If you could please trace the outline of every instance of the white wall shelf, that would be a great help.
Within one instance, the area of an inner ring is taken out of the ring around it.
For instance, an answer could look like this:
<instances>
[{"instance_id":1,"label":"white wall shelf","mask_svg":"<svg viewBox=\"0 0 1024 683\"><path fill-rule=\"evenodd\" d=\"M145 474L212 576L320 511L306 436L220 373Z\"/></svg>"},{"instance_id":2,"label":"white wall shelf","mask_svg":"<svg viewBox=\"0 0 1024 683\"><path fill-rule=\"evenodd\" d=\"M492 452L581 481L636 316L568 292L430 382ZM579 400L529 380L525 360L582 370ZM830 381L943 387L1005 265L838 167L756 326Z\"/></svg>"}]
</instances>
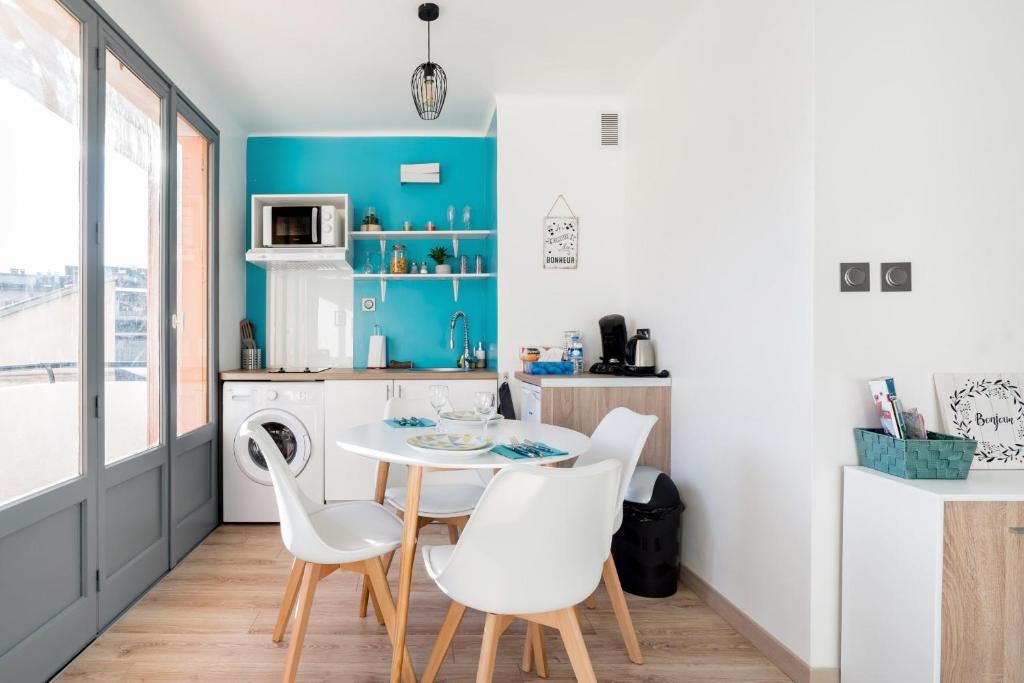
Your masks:
<instances>
[{"instance_id":1,"label":"white wall shelf","mask_svg":"<svg viewBox=\"0 0 1024 683\"><path fill-rule=\"evenodd\" d=\"M488 239L496 234L496 230L484 229L478 230L438 230L434 231L418 230L411 231L397 230L365 231L354 230L350 235L353 240L378 240L382 239L386 241L415 240L440 240L457 238L469 240L474 239Z\"/></svg>"},{"instance_id":2,"label":"white wall shelf","mask_svg":"<svg viewBox=\"0 0 1024 683\"><path fill-rule=\"evenodd\" d=\"M379 241L381 255L385 257L387 241L451 240L454 256L459 257L459 240L481 240L488 239L495 235L496 231L492 229L480 229L478 230L442 230L428 231L424 230L416 231L392 230L370 231L354 231L349 234L350 238L357 241L368 240Z\"/></svg>"},{"instance_id":3,"label":"white wall shelf","mask_svg":"<svg viewBox=\"0 0 1024 683\"><path fill-rule=\"evenodd\" d=\"M453 288L453 300L457 303L459 294L459 281L464 280L484 280L497 277L495 273L487 273L479 274L475 273L429 274L390 274L368 273L355 273L352 279L357 280L379 281L380 285L381 303L386 302L387 281L438 281L451 280Z\"/></svg>"}]
</instances>

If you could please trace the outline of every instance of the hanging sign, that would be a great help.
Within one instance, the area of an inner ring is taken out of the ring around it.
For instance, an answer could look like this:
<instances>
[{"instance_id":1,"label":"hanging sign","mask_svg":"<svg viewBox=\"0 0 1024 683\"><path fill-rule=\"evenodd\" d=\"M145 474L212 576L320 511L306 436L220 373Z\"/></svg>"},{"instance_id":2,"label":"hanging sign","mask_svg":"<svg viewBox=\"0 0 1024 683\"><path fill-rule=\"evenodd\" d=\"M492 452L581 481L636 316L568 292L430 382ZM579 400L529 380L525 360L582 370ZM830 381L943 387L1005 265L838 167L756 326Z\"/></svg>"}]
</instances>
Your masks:
<instances>
[{"instance_id":1,"label":"hanging sign","mask_svg":"<svg viewBox=\"0 0 1024 683\"><path fill-rule=\"evenodd\" d=\"M947 433L978 441L973 467L981 469L1024 469L1024 374L936 374L934 379L945 429Z\"/></svg>"},{"instance_id":2,"label":"hanging sign","mask_svg":"<svg viewBox=\"0 0 1024 683\"><path fill-rule=\"evenodd\" d=\"M576 269L578 262L579 219L569 206L563 195L559 194L543 220L543 268L548 269ZM555 208L561 202L565 207L567 215L555 215Z\"/></svg>"}]
</instances>

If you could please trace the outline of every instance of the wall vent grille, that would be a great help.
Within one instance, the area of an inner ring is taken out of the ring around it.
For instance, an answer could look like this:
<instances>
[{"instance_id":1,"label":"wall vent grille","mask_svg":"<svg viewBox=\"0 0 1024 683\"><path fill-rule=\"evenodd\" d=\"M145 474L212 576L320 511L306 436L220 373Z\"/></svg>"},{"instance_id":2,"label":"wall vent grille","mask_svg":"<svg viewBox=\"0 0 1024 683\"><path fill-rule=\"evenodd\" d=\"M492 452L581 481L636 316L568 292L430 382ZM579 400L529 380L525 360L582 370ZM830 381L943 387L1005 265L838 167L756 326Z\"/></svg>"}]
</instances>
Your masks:
<instances>
[{"instance_id":1,"label":"wall vent grille","mask_svg":"<svg viewBox=\"0 0 1024 683\"><path fill-rule=\"evenodd\" d=\"M618 146L620 143L620 136L619 113L603 113L600 115L601 121L601 146Z\"/></svg>"}]
</instances>

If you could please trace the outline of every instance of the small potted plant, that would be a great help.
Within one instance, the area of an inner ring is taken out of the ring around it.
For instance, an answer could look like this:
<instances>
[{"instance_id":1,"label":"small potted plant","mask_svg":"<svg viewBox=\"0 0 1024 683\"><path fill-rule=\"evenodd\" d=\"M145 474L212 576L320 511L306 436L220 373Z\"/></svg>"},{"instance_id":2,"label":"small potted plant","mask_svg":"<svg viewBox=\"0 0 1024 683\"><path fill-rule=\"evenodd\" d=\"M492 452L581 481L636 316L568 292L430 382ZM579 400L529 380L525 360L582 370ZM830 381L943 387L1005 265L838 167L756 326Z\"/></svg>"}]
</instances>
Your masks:
<instances>
[{"instance_id":1,"label":"small potted plant","mask_svg":"<svg viewBox=\"0 0 1024 683\"><path fill-rule=\"evenodd\" d=\"M376 213L376 209L372 206L367 208L361 224L361 231L380 231L381 229L380 223Z\"/></svg>"},{"instance_id":2,"label":"small potted plant","mask_svg":"<svg viewBox=\"0 0 1024 683\"><path fill-rule=\"evenodd\" d=\"M439 246L431 249L428 254L432 260L436 262L435 271L436 274L451 274L452 270L452 266L445 262L447 259L452 258L452 254L443 246Z\"/></svg>"}]
</instances>

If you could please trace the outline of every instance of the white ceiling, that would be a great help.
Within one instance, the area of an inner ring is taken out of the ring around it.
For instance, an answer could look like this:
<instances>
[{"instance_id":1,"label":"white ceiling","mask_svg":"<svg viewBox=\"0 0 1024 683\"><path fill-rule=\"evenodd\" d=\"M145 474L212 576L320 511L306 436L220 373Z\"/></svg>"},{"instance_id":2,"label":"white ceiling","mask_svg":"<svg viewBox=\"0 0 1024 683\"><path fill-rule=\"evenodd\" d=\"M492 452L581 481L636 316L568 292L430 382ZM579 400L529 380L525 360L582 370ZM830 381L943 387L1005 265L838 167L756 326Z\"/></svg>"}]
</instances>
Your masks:
<instances>
[{"instance_id":1,"label":"white ceiling","mask_svg":"<svg viewBox=\"0 0 1024 683\"><path fill-rule=\"evenodd\" d=\"M426 26L415 15L419 0L145 0L146 17L174 36L180 47L201 69L246 133L431 134L480 134L485 130L494 108L494 93L616 95L626 89L636 69L648 59L681 19L688 3L677 0L648 0L632 3L607 0L440 0L440 17L432 26L432 57L448 73L448 94L440 119L422 122L415 113L408 84L413 70L426 57Z\"/></svg>"}]
</instances>

